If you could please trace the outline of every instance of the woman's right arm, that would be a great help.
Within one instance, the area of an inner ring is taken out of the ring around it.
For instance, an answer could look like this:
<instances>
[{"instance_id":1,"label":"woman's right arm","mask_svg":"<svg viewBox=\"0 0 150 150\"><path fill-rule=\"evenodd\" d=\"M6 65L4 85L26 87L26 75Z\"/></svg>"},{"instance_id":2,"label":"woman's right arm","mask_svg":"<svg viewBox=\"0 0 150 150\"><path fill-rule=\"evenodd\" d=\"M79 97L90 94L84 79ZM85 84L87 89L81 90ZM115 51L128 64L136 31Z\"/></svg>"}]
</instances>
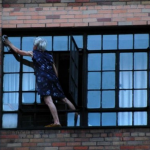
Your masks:
<instances>
[{"instance_id":1,"label":"woman's right arm","mask_svg":"<svg viewBox=\"0 0 150 150\"><path fill-rule=\"evenodd\" d=\"M32 57L33 56L33 52L31 51L25 51L21 50L16 47L7 39L5 39L5 44L9 46L15 53L25 56L31 56Z\"/></svg>"}]
</instances>

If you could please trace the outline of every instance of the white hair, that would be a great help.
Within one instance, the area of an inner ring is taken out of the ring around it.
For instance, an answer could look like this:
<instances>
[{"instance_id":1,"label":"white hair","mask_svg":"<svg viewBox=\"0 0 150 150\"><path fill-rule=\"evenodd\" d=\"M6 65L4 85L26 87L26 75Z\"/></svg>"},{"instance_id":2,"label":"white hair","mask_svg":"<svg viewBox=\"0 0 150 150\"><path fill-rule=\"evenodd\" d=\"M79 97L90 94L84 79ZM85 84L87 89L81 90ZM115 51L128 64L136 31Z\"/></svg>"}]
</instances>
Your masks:
<instances>
[{"instance_id":1,"label":"white hair","mask_svg":"<svg viewBox=\"0 0 150 150\"><path fill-rule=\"evenodd\" d=\"M34 46L37 46L37 50L42 50L42 51L46 50L46 48L47 42L43 39L39 37L37 37L36 39L35 37L34 44L33 42Z\"/></svg>"}]
</instances>

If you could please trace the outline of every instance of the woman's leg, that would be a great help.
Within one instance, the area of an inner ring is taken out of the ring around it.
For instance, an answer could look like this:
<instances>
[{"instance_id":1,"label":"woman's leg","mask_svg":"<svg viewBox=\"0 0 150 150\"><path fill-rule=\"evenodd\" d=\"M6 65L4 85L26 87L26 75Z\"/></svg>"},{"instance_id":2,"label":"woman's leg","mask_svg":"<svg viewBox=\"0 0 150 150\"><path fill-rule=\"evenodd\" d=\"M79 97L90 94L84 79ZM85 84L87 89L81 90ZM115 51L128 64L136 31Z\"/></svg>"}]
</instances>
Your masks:
<instances>
[{"instance_id":1,"label":"woman's leg","mask_svg":"<svg viewBox=\"0 0 150 150\"><path fill-rule=\"evenodd\" d=\"M61 100L65 103L66 103L71 110L76 110L75 106L74 106L66 97Z\"/></svg>"},{"instance_id":2,"label":"woman's leg","mask_svg":"<svg viewBox=\"0 0 150 150\"><path fill-rule=\"evenodd\" d=\"M45 96L44 99L45 102L48 106L52 115L54 120L54 124L56 124L60 125L60 122L58 116L57 110L55 105L54 104L51 96Z\"/></svg>"}]
</instances>

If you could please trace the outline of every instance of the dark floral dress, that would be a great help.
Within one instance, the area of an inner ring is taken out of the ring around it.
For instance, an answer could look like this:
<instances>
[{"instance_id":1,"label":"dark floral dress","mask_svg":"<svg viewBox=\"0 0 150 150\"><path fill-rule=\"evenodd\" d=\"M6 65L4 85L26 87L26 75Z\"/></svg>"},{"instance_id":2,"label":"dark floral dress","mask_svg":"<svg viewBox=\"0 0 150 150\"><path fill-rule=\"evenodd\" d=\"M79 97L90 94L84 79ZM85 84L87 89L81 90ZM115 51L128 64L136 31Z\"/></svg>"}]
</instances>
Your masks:
<instances>
[{"instance_id":1,"label":"dark floral dress","mask_svg":"<svg viewBox=\"0 0 150 150\"><path fill-rule=\"evenodd\" d=\"M45 51L33 50L33 58L32 58L34 66L36 78L37 88L38 94L42 96L52 96L53 98L60 99L65 98L64 92L63 91L60 85L58 78L55 73L53 67L53 58L52 54L47 51Z\"/></svg>"}]
</instances>

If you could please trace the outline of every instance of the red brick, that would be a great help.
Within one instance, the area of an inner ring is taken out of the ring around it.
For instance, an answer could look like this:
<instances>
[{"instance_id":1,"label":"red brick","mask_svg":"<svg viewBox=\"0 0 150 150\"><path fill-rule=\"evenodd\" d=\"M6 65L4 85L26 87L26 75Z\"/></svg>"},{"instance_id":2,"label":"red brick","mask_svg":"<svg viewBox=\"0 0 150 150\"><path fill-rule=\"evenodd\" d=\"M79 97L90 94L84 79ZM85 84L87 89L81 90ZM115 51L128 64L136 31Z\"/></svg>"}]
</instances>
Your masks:
<instances>
[{"instance_id":1,"label":"red brick","mask_svg":"<svg viewBox=\"0 0 150 150\"><path fill-rule=\"evenodd\" d=\"M148 150L150 149L150 146L146 146L145 144L145 146L143 145L141 146L135 146L135 149Z\"/></svg>"},{"instance_id":2,"label":"red brick","mask_svg":"<svg viewBox=\"0 0 150 150\"><path fill-rule=\"evenodd\" d=\"M15 148L15 150L29 150L29 147L17 147L19 148Z\"/></svg>"},{"instance_id":3,"label":"red brick","mask_svg":"<svg viewBox=\"0 0 150 150\"><path fill-rule=\"evenodd\" d=\"M61 147L62 146L66 146L66 142L60 142L58 143L52 143L52 146L57 147L55 146Z\"/></svg>"},{"instance_id":4,"label":"red brick","mask_svg":"<svg viewBox=\"0 0 150 150\"><path fill-rule=\"evenodd\" d=\"M44 9L42 8L37 8L34 10L38 11L42 11Z\"/></svg>"},{"instance_id":5,"label":"red brick","mask_svg":"<svg viewBox=\"0 0 150 150\"><path fill-rule=\"evenodd\" d=\"M122 150L126 149L124 150L134 150L134 146L120 146L120 149Z\"/></svg>"},{"instance_id":6,"label":"red brick","mask_svg":"<svg viewBox=\"0 0 150 150\"><path fill-rule=\"evenodd\" d=\"M122 137L122 141L134 141L136 139L133 137Z\"/></svg>"},{"instance_id":7,"label":"red brick","mask_svg":"<svg viewBox=\"0 0 150 150\"><path fill-rule=\"evenodd\" d=\"M17 135L0 135L0 139L18 139L20 137Z\"/></svg>"},{"instance_id":8,"label":"red brick","mask_svg":"<svg viewBox=\"0 0 150 150\"><path fill-rule=\"evenodd\" d=\"M68 3L68 6L82 6L82 3Z\"/></svg>"},{"instance_id":9,"label":"red brick","mask_svg":"<svg viewBox=\"0 0 150 150\"><path fill-rule=\"evenodd\" d=\"M122 135L122 133L115 133L114 135L117 137L121 137Z\"/></svg>"},{"instance_id":10,"label":"red brick","mask_svg":"<svg viewBox=\"0 0 150 150\"><path fill-rule=\"evenodd\" d=\"M10 4L3 4L2 6L5 8L9 8L10 6Z\"/></svg>"},{"instance_id":11,"label":"red brick","mask_svg":"<svg viewBox=\"0 0 150 150\"><path fill-rule=\"evenodd\" d=\"M33 147L37 145L36 143L22 143L22 146L25 147Z\"/></svg>"}]
</instances>

